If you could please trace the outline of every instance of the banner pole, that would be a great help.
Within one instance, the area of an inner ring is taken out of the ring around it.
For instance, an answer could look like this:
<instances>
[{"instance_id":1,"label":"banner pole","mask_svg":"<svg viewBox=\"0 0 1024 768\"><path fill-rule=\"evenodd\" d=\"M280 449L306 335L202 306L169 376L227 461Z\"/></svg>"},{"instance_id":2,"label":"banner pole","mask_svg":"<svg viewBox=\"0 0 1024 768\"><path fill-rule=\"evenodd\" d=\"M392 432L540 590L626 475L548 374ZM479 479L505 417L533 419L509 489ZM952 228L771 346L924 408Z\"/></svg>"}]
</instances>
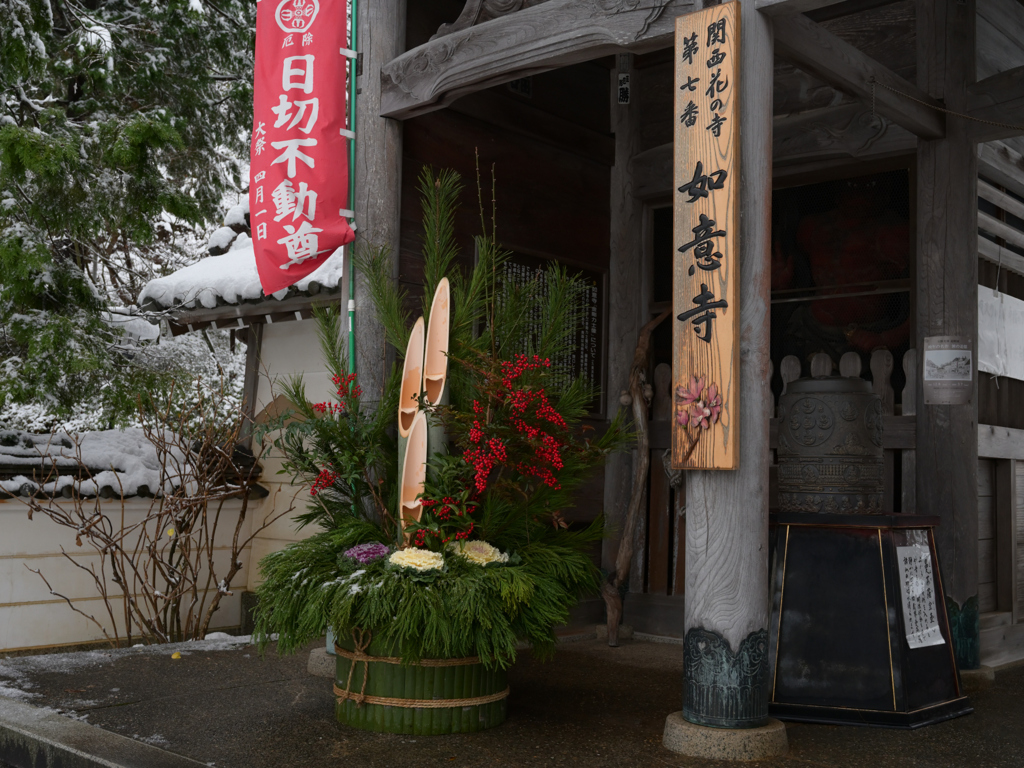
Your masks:
<instances>
[{"instance_id":1,"label":"banner pole","mask_svg":"<svg viewBox=\"0 0 1024 768\"><path fill-rule=\"evenodd\" d=\"M354 212L356 207L355 202L356 142L354 135L356 128L356 111L358 60L358 0L351 0L350 39L350 49L357 54L349 60L349 92L348 96L349 130L353 132L353 137L348 140L349 168L348 178L349 188L349 208ZM348 307L348 361L349 373L356 373L356 347L354 323L355 319L355 280L354 241L347 247L349 266ZM356 231L355 215L350 220L351 228Z\"/></svg>"}]
</instances>

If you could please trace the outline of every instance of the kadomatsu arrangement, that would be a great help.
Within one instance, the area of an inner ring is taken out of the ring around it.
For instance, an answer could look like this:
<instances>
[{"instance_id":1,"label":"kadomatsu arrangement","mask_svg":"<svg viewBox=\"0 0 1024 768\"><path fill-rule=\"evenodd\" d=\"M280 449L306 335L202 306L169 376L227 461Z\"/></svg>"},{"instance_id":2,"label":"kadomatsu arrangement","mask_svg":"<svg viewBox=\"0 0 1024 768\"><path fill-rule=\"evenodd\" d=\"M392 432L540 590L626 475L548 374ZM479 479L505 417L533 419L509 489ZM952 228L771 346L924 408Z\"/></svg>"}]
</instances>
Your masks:
<instances>
[{"instance_id":1,"label":"kadomatsu arrangement","mask_svg":"<svg viewBox=\"0 0 1024 768\"><path fill-rule=\"evenodd\" d=\"M359 258L389 342L405 356L372 408L345 361L337 313L318 314L319 339L337 391L331 402L309 403L301 378L290 381L283 391L294 406L263 434L274 438L297 482L309 484L310 508L299 522L320 526L319 532L263 559L256 634L262 646L276 633L280 652L290 652L332 630L337 638L336 714L341 722L369 730L418 734L475 731L503 722L508 691L505 672L515 659L517 643L525 641L542 657L554 653L554 627L566 622L579 597L597 592L601 576L590 555L603 533L600 518L585 527L568 523L565 516L580 486L607 454L627 440L618 420L598 437L582 424L597 394L593 386L574 371L574 341L583 317L585 283L556 265L516 280L491 230L478 237L476 266L465 275L457 268L453 218L461 183L456 173L425 170L420 178L424 219L425 286L422 317L415 320L402 309L410 303L392 282L388 253L366 249Z\"/></svg>"}]
</instances>

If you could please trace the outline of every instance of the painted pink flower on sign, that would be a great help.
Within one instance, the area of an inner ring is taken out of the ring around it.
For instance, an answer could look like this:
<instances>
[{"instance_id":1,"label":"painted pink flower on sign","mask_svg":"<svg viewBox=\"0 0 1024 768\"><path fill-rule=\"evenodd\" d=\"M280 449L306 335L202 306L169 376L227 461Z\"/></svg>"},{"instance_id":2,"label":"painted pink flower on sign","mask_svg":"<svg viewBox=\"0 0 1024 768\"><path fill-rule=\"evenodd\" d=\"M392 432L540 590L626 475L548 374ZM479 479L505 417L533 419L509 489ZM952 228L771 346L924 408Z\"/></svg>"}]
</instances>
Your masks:
<instances>
[{"instance_id":1,"label":"painted pink flower on sign","mask_svg":"<svg viewBox=\"0 0 1024 768\"><path fill-rule=\"evenodd\" d=\"M681 385L677 388L676 393L677 401L684 406L688 406L693 403L699 401L701 398L704 387L704 377L699 378L691 377L689 386L685 387Z\"/></svg>"},{"instance_id":2,"label":"painted pink flower on sign","mask_svg":"<svg viewBox=\"0 0 1024 768\"><path fill-rule=\"evenodd\" d=\"M723 404L716 384L712 383L705 390L705 378L691 377L689 386L679 386L676 391L677 407L676 421L679 425L695 428L707 429L718 421Z\"/></svg>"},{"instance_id":3,"label":"painted pink flower on sign","mask_svg":"<svg viewBox=\"0 0 1024 768\"><path fill-rule=\"evenodd\" d=\"M684 463L691 456L703 432L719 421L723 403L717 384L712 383L705 388L705 378L691 377L688 386L679 385L676 390L676 421L678 425L697 430L696 434L688 438L690 445L683 458Z\"/></svg>"}]
</instances>

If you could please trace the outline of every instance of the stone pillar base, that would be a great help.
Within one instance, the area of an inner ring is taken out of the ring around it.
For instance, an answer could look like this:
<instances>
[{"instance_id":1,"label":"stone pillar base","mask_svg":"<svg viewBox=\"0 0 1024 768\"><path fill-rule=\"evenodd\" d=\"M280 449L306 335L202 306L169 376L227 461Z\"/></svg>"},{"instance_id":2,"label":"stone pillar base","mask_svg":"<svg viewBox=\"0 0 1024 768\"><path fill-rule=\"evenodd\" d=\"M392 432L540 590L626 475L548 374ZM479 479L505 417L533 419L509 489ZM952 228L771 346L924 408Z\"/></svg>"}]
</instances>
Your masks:
<instances>
[{"instance_id":1,"label":"stone pillar base","mask_svg":"<svg viewBox=\"0 0 1024 768\"><path fill-rule=\"evenodd\" d=\"M981 666L980 668L967 670L961 669L959 671L962 687L965 692L972 692L986 689L993 685L995 677L993 668L986 666Z\"/></svg>"},{"instance_id":2,"label":"stone pillar base","mask_svg":"<svg viewBox=\"0 0 1024 768\"><path fill-rule=\"evenodd\" d=\"M328 678L334 678L336 673L336 656L328 653L325 647L312 649L307 664L307 672L312 675Z\"/></svg>"},{"instance_id":3,"label":"stone pillar base","mask_svg":"<svg viewBox=\"0 0 1024 768\"><path fill-rule=\"evenodd\" d=\"M785 727L781 721L770 719L767 725L758 728L738 729L715 728L692 724L684 719L681 712L674 712L667 716L663 737L663 746L667 749L686 756L709 759L741 761L761 760L785 755L788 750L788 740Z\"/></svg>"}]
</instances>

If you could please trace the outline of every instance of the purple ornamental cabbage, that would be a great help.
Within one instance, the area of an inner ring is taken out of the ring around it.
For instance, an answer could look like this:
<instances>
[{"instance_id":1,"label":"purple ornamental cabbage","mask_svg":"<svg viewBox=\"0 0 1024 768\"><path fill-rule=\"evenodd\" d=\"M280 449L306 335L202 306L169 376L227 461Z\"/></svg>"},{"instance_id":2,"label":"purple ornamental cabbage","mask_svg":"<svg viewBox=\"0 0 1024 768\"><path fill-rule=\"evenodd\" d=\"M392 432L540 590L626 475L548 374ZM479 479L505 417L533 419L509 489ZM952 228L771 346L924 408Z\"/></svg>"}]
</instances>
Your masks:
<instances>
[{"instance_id":1,"label":"purple ornamental cabbage","mask_svg":"<svg viewBox=\"0 0 1024 768\"><path fill-rule=\"evenodd\" d=\"M365 543L353 547L344 552L344 555L358 561L360 564L366 564L389 555L391 551L389 546L379 543Z\"/></svg>"}]
</instances>

